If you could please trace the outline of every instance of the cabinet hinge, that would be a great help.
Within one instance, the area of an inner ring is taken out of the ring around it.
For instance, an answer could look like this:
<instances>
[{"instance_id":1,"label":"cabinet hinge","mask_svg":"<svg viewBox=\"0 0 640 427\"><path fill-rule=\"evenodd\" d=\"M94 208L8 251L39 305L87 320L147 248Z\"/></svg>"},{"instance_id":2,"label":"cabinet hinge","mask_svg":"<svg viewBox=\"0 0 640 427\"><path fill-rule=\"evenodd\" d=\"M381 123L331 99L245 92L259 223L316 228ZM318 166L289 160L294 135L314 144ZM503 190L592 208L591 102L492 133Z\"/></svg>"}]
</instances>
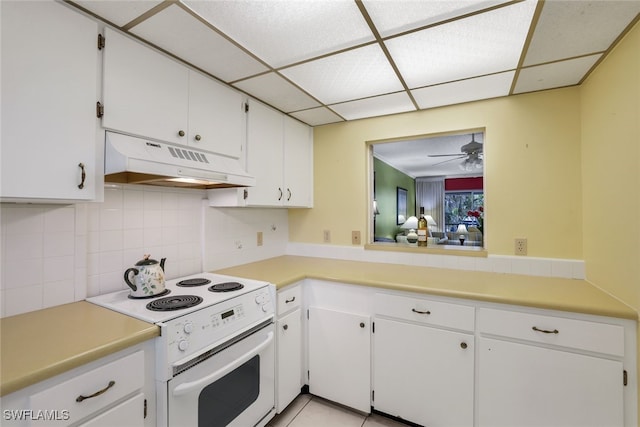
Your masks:
<instances>
[{"instance_id":1,"label":"cabinet hinge","mask_svg":"<svg viewBox=\"0 0 640 427\"><path fill-rule=\"evenodd\" d=\"M309 311L307 308L307 319L309 320L310 319L309 315Z\"/></svg>"},{"instance_id":2,"label":"cabinet hinge","mask_svg":"<svg viewBox=\"0 0 640 427\"><path fill-rule=\"evenodd\" d=\"M146 420L147 416L147 399L144 399L144 417Z\"/></svg>"},{"instance_id":3,"label":"cabinet hinge","mask_svg":"<svg viewBox=\"0 0 640 427\"><path fill-rule=\"evenodd\" d=\"M102 118L104 114L104 106L98 101L96 104L96 114L97 118Z\"/></svg>"},{"instance_id":4,"label":"cabinet hinge","mask_svg":"<svg viewBox=\"0 0 640 427\"><path fill-rule=\"evenodd\" d=\"M310 378L310 372L308 369L307 373L308 381Z\"/></svg>"},{"instance_id":5,"label":"cabinet hinge","mask_svg":"<svg viewBox=\"0 0 640 427\"><path fill-rule=\"evenodd\" d=\"M372 322L372 333L375 333L375 322Z\"/></svg>"},{"instance_id":6,"label":"cabinet hinge","mask_svg":"<svg viewBox=\"0 0 640 427\"><path fill-rule=\"evenodd\" d=\"M244 189L243 195L243 199L246 200L248 199L248 189Z\"/></svg>"},{"instance_id":7,"label":"cabinet hinge","mask_svg":"<svg viewBox=\"0 0 640 427\"><path fill-rule=\"evenodd\" d=\"M376 399L374 399L375 395L375 391L373 389L371 392L371 400L372 402Z\"/></svg>"},{"instance_id":8,"label":"cabinet hinge","mask_svg":"<svg viewBox=\"0 0 640 427\"><path fill-rule=\"evenodd\" d=\"M105 46L105 38L102 34L98 34L97 44L98 50L102 50Z\"/></svg>"},{"instance_id":9,"label":"cabinet hinge","mask_svg":"<svg viewBox=\"0 0 640 427\"><path fill-rule=\"evenodd\" d=\"M244 104L244 109L245 113L248 113L249 111L249 104L247 103Z\"/></svg>"},{"instance_id":10,"label":"cabinet hinge","mask_svg":"<svg viewBox=\"0 0 640 427\"><path fill-rule=\"evenodd\" d=\"M627 370L623 370L623 386L627 386L628 384L628 374Z\"/></svg>"}]
</instances>

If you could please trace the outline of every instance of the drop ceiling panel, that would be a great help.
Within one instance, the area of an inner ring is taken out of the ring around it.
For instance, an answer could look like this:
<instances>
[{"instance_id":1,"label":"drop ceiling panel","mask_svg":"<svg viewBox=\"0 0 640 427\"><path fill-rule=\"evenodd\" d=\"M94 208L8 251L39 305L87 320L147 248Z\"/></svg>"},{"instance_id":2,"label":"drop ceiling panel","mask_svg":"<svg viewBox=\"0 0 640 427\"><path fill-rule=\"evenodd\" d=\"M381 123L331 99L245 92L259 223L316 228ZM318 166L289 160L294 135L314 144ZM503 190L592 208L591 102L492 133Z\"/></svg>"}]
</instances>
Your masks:
<instances>
[{"instance_id":1,"label":"drop ceiling panel","mask_svg":"<svg viewBox=\"0 0 640 427\"><path fill-rule=\"evenodd\" d=\"M162 2L161 0L140 0L136 1L112 0L77 0L73 2L118 26L121 27L142 15Z\"/></svg>"},{"instance_id":2,"label":"drop ceiling panel","mask_svg":"<svg viewBox=\"0 0 640 427\"><path fill-rule=\"evenodd\" d=\"M292 113L290 115L306 123L311 126L317 126L325 124L334 123L344 121L341 117L337 115L327 108L325 107L321 107L308 110L300 111Z\"/></svg>"},{"instance_id":3,"label":"drop ceiling panel","mask_svg":"<svg viewBox=\"0 0 640 427\"><path fill-rule=\"evenodd\" d=\"M403 87L381 49L377 44L363 47L302 64L281 70L282 74L316 98L325 104L332 104L362 98L400 91Z\"/></svg>"},{"instance_id":4,"label":"drop ceiling panel","mask_svg":"<svg viewBox=\"0 0 640 427\"><path fill-rule=\"evenodd\" d=\"M294 1L263 1L257 0L235 1L210 1L184 0L186 4L219 29L275 68L294 63L331 52L375 40L354 1L332 1L316 0Z\"/></svg>"},{"instance_id":5,"label":"drop ceiling panel","mask_svg":"<svg viewBox=\"0 0 640 427\"><path fill-rule=\"evenodd\" d=\"M320 106L320 104L301 90L276 73L272 72L235 83L234 86L252 95L286 113Z\"/></svg>"},{"instance_id":6,"label":"drop ceiling panel","mask_svg":"<svg viewBox=\"0 0 640 427\"><path fill-rule=\"evenodd\" d=\"M402 1L402 7L398 7L397 2L389 1L379 1L363 0L365 7L381 36L386 37L390 35L423 27L488 8L506 2L506 0L428 1Z\"/></svg>"},{"instance_id":7,"label":"drop ceiling panel","mask_svg":"<svg viewBox=\"0 0 640 427\"><path fill-rule=\"evenodd\" d=\"M384 41L409 87L414 88L515 69L518 63L536 5L536 1L525 1L489 12Z\"/></svg>"},{"instance_id":8,"label":"drop ceiling panel","mask_svg":"<svg viewBox=\"0 0 640 427\"><path fill-rule=\"evenodd\" d=\"M492 98L508 95L515 73L513 70L508 72L502 73L433 86L419 89L412 90L411 93L421 109L430 108Z\"/></svg>"},{"instance_id":9,"label":"drop ceiling panel","mask_svg":"<svg viewBox=\"0 0 640 427\"><path fill-rule=\"evenodd\" d=\"M640 11L640 1L546 1L526 55L524 65L531 65L605 51Z\"/></svg>"},{"instance_id":10,"label":"drop ceiling panel","mask_svg":"<svg viewBox=\"0 0 640 427\"><path fill-rule=\"evenodd\" d=\"M414 106L406 92L399 92L397 93L369 98L338 104L331 105L331 108L347 120L354 120L369 117L386 115L412 111L416 110Z\"/></svg>"},{"instance_id":11,"label":"drop ceiling panel","mask_svg":"<svg viewBox=\"0 0 640 427\"><path fill-rule=\"evenodd\" d=\"M219 34L178 6L172 5L129 30L144 39L194 65L226 82L232 81L258 73L266 71L267 67L246 53Z\"/></svg>"},{"instance_id":12,"label":"drop ceiling panel","mask_svg":"<svg viewBox=\"0 0 640 427\"><path fill-rule=\"evenodd\" d=\"M535 91L574 85L578 84L582 78L591 68L602 55L598 54L565 61L556 62L528 68L521 70L514 92L519 93Z\"/></svg>"}]
</instances>

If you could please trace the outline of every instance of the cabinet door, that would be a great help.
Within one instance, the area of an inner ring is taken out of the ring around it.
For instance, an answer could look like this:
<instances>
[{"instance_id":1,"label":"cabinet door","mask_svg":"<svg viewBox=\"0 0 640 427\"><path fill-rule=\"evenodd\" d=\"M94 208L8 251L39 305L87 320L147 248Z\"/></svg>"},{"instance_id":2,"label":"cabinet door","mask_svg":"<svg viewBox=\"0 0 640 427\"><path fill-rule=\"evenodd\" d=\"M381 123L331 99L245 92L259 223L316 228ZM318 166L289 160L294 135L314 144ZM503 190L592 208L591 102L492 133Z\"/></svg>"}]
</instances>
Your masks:
<instances>
[{"instance_id":1,"label":"cabinet door","mask_svg":"<svg viewBox=\"0 0 640 427\"><path fill-rule=\"evenodd\" d=\"M370 318L366 316L314 307L310 307L308 325L309 377L309 389L311 393L366 413L370 413L370 359Z\"/></svg>"},{"instance_id":2,"label":"cabinet door","mask_svg":"<svg viewBox=\"0 0 640 427\"><path fill-rule=\"evenodd\" d=\"M103 173L96 174L96 138L97 122L95 111L97 96L97 75L98 51L96 47L97 24L67 7L55 2L1 1L2 53L1 90L2 94L1 169L1 198L8 199L92 200L95 195L96 183L94 177ZM82 162L87 177L81 189L82 173Z\"/></svg>"},{"instance_id":3,"label":"cabinet door","mask_svg":"<svg viewBox=\"0 0 640 427\"><path fill-rule=\"evenodd\" d=\"M243 97L240 93L225 87L212 79L194 71L189 71L189 127L188 144L194 147L236 158L240 157L246 133L243 117L244 116Z\"/></svg>"},{"instance_id":4,"label":"cabinet door","mask_svg":"<svg viewBox=\"0 0 640 427\"><path fill-rule=\"evenodd\" d=\"M82 424L78 427L140 427L144 426L144 395L140 393L85 423Z\"/></svg>"},{"instance_id":5,"label":"cabinet door","mask_svg":"<svg viewBox=\"0 0 640 427\"><path fill-rule=\"evenodd\" d=\"M485 338L480 338L479 363L479 412L478 425L487 427L514 426L524 427L553 426L573 427L623 426L623 366L619 361L529 345Z\"/></svg>"},{"instance_id":6,"label":"cabinet door","mask_svg":"<svg viewBox=\"0 0 640 427\"><path fill-rule=\"evenodd\" d=\"M424 426L473 426L474 400L474 337L468 334L449 331L384 319L375 319L373 383L374 395L373 407L377 410Z\"/></svg>"},{"instance_id":7,"label":"cabinet door","mask_svg":"<svg viewBox=\"0 0 640 427\"><path fill-rule=\"evenodd\" d=\"M301 392L302 382L302 342L301 315L301 310L297 309L284 317L277 321L277 350L278 354L277 359L277 380L276 409L278 413L282 412Z\"/></svg>"},{"instance_id":8,"label":"cabinet door","mask_svg":"<svg viewBox=\"0 0 640 427\"><path fill-rule=\"evenodd\" d=\"M279 112L256 102L252 102L248 112L247 165L248 172L256 178L256 185L248 189L247 204L253 206L283 206L285 193L283 187L283 115Z\"/></svg>"},{"instance_id":9,"label":"cabinet door","mask_svg":"<svg viewBox=\"0 0 640 427\"><path fill-rule=\"evenodd\" d=\"M103 101L104 105L103 127L144 137L187 145L188 119L188 69L182 65L142 44L108 28L105 31L106 45L104 52ZM179 136L182 130L185 136Z\"/></svg>"},{"instance_id":10,"label":"cabinet door","mask_svg":"<svg viewBox=\"0 0 640 427\"><path fill-rule=\"evenodd\" d=\"M313 203L313 139L312 128L289 117L284 117L284 177L285 205L293 207L312 207Z\"/></svg>"}]
</instances>

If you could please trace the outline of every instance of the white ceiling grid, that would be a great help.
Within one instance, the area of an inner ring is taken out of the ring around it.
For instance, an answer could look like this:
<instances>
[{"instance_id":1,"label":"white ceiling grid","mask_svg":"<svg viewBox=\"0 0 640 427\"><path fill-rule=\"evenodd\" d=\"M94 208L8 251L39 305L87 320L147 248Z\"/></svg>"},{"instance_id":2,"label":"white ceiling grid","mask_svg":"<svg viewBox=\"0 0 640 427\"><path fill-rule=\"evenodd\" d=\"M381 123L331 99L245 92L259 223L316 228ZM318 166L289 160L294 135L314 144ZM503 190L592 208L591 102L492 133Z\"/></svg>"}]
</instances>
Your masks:
<instances>
[{"instance_id":1,"label":"white ceiling grid","mask_svg":"<svg viewBox=\"0 0 640 427\"><path fill-rule=\"evenodd\" d=\"M65 0L123 30L133 34L210 75L312 126L410 111L579 84L625 32L639 19L640 0L286 0Z\"/></svg>"}]
</instances>

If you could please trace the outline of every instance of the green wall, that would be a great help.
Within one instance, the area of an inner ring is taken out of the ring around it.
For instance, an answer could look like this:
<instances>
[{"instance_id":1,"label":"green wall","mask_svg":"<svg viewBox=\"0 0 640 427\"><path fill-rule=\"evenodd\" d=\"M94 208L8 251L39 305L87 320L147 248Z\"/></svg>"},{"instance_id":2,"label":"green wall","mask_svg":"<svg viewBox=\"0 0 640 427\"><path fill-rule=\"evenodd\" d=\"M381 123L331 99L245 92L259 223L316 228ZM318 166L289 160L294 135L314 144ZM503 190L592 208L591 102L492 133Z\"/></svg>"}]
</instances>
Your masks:
<instances>
[{"instance_id":1,"label":"green wall","mask_svg":"<svg viewBox=\"0 0 640 427\"><path fill-rule=\"evenodd\" d=\"M397 211L396 207L397 191L397 186L407 190L407 216L416 215L415 206L415 180L409 176L405 174L376 158L374 158L375 186L375 194L380 214L375 217L375 237L380 238L387 238L394 239L400 229L397 223Z\"/></svg>"}]
</instances>

